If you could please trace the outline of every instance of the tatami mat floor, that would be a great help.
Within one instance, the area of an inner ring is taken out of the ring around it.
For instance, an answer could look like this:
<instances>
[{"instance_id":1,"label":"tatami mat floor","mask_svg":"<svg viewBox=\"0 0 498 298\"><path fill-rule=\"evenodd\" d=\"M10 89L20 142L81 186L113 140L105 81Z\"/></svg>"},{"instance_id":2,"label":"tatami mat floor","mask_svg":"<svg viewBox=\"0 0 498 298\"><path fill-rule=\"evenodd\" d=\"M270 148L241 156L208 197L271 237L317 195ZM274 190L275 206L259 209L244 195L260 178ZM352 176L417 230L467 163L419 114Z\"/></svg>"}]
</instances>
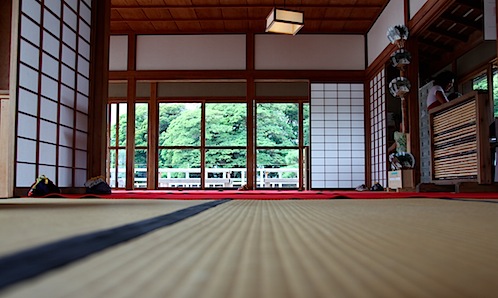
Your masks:
<instances>
[{"instance_id":1,"label":"tatami mat floor","mask_svg":"<svg viewBox=\"0 0 498 298\"><path fill-rule=\"evenodd\" d=\"M498 201L418 199L384 200L234 200L222 204L179 222L110 248L58 269L52 270L38 277L15 284L0 292L0 297L197 297L209 298L232 297L248 298L329 297L498 297ZM14 251L77 234L94 231L168 213L204 202L197 201L24 199L0 200L0 218L1 256Z\"/></svg>"}]
</instances>

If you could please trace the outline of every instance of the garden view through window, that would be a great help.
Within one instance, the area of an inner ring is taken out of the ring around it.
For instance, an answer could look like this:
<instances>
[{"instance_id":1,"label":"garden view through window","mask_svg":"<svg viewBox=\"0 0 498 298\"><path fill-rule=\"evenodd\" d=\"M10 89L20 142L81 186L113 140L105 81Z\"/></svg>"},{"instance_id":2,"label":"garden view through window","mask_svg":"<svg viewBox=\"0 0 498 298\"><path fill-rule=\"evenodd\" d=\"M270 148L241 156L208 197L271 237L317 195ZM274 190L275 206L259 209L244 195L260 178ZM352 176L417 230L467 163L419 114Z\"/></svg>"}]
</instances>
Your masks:
<instances>
[{"instance_id":1,"label":"garden view through window","mask_svg":"<svg viewBox=\"0 0 498 298\"><path fill-rule=\"evenodd\" d=\"M248 153L248 121L254 121L256 129L254 137L255 141L254 161L255 175L254 182L257 188L298 188L300 173L299 160L300 150L309 144L309 103L260 103L255 105L255 119L248 119L246 102L211 102L207 101L185 102L159 101L157 105L157 120L152 123L157 123L156 150L151 147L149 135L151 128L151 103L147 102L136 103L134 113L134 188L149 188L147 180L152 170L156 178L156 188L230 188L237 189L247 183ZM126 157L127 103L110 103L109 136L109 170L111 187L124 188L126 184ZM151 169L147 161L155 151L157 163L156 169ZM298 133L301 128L303 133Z\"/></svg>"},{"instance_id":2,"label":"garden view through window","mask_svg":"<svg viewBox=\"0 0 498 298\"><path fill-rule=\"evenodd\" d=\"M493 68L492 76L493 80L492 84L488 84L488 78L486 74L483 74L476 77L472 80L473 90L480 90L487 91L491 86L493 89L493 93L492 91L493 96L494 106L494 117L498 117L498 68L494 67Z\"/></svg>"}]
</instances>

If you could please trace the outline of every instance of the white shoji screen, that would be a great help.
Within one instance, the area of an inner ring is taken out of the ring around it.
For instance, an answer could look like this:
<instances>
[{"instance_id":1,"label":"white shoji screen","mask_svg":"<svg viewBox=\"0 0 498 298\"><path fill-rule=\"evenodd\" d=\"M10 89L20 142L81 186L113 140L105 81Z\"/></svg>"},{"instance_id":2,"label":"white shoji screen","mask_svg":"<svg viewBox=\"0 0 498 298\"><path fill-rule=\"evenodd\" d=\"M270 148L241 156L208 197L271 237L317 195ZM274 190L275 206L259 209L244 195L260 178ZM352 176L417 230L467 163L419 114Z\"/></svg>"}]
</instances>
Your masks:
<instances>
[{"instance_id":1,"label":"white shoji screen","mask_svg":"<svg viewBox=\"0 0 498 298\"><path fill-rule=\"evenodd\" d=\"M51 179L60 187L81 187L87 179L88 100L89 92L91 17L91 0L69 0L65 1L43 0L22 0L20 5L20 30L19 41L20 49L19 62L17 142L16 187L29 187L39 175L45 175Z\"/></svg>"},{"instance_id":2,"label":"white shoji screen","mask_svg":"<svg viewBox=\"0 0 498 298\"><path fill-rule=\"evenodd\" d=\"M385 92L386 88L385 83L385 71L381 70L370 82L370 108L371 130L371 175L372 183L378 182L385 187L387 186L387 175L386 171L387 159L386 117L386 96Z\"/></svg>"},{"instance_id":3,"label":"white shoji screen","mask_svg":"<svg viewBox=\"0 0 498 298\"><path fill-rule=\"evenodd\" d=\"M312 83L311 89L311 188L353 188L365 182L365 138L364 115L364 97L363 84Z\"/></svg>"}]
</instances>

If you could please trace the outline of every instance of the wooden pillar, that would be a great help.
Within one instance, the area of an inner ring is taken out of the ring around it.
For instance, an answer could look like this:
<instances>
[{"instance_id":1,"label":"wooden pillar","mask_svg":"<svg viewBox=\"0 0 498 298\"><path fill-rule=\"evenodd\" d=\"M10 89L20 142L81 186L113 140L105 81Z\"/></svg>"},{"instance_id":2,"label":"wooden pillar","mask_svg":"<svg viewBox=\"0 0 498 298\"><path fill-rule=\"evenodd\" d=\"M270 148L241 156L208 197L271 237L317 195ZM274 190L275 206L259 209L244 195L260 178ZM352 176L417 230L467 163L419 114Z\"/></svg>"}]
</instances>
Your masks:
<instances>
[{"instance_id":1,"label":"wooden pillar","mask_svg":"<svg viewBox=\"0 0 498 298\"><path fill-rule=\"evenodd\" d=\"M407 116L408 136L407 143L408 141L409 151L413 156L415 160L414 176L415 182L414 180L415 185L419 183L421 175L420 170L420 140L419 107L419 91L418 93L419 85L418 83L419 61L417 43L416 37L407 40L406 48L411 53L412 59L406 70L405 74L407 78L411 83L411 89L406 99Z\"/></svg>"},{"instance_id":2,"label":"wooden pillar","mask_svg":"<svg viewBox=\"0 0 498 298\"><path fill-rule=\"evenodd\" d=\"M18 25L19 17L19 1L0 1L0 37L3 42L0 45L0 146L0 198L5 198L12 197L14 193L15 138L15 130L16 96L17 80L16 82L17 70Z\"/></svg>"},{"instance_id":3,"label":"wooden pillar","mask_svg":"<svg viewBox=\"0 0 498 298\"><path fill-rule=\"evenodd\" d=\"M134 175L135 153L135 108L136 86L136 81L134 77L128 80L127 89L127 125L126 148L126 182L125 187L128 191L134 189Z\"/></svg>"},{"instance_id":4,"label":"wooden pillar","mask_svg":"<svg viewBox=\"0 0 498 298\"><path fill-rule=\"evenodd\" d=\"M247 185L249 189L256 189L255 178L256 153L255 150L255 109L254 105L255 93L255 84L253 75L246 78L247 89L246 87L246 95L247 113L246 117L247 125L247 155L246 159L247 175ZM252 32L246 35L246 68L251 74L254 69L254 54L255 52L254 48L255 42L254 40L255 36Z\"/></svg>"},{"instance_id":5,"label":"wooden pillar","mask_svg":"<svg viewBox=\"0 0 498 298\"><path fill-rule=\"evenodd\" d=\"M106 132L107 118L106 118L108 87L109 35L110 23L110 14L111 0L94 0L92 3L92 18L93 20L91 46L92 56L91 66L89 104L89 125L88 148L88 176L92 177L106 174L106 169L107 148L106 145L107 137Z\"/></svg>"},{"instance_id":6,"label":"wooden pillar","mask_svg":"<svg viewBox=\"0 0 498 298\"><path fill-rule=\"evenodd\" d=\"M149 105L148 112L149 127L148 128L149 133L148 136L147 163L147 189L157 189L158 175L159 177L158 168L158 130L159 126L158 122L159 116L159 108L157 100L157 82L152 82L150 88L151 88Z\"/></svg>"}]
</instances>

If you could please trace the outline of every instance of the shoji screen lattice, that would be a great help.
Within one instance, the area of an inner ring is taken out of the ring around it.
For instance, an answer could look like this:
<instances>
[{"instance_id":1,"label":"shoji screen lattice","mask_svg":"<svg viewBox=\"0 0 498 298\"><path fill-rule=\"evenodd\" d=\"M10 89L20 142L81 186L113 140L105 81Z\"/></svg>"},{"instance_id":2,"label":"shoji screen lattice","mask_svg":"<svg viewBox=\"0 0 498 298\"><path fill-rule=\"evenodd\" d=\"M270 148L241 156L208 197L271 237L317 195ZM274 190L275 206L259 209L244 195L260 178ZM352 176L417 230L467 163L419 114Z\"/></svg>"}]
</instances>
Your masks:
<instances>
[{"instance_id":1,"label":"shoji screen lattice","mask_svg":"<svg viewBox=\"0 0 498 298\"><path fill-rule=\"evenodd\" d=\"M313 83L311 89L311 188L353 188L365 182L365 140L364 117L364 93L362 84Z\"/></svg>"},{"instance_id":2,"label":"shoji screen lattice","mask_svg":"<svg viewBox=\"0 0 498 298\"><path fill-rule=\"evenodd\" d=\"M20 4L19 59L17 131L16 187L29 187L38 175L45 175L53 180L61 187L82 187L87 177L88 98L89 93L91 15L91 0L69 0L65 1L33 0L22 0Z\"/></svg>"},{"instance_id":3,"label":"shoji screen lattice","mask_svg":"<svg viewBox=\"0 0 498 298\"><path fill-rule=\"evenodd\" d=\"M381 70L370 82L370 108L371 130L371 175L372 183L377 182L384 186L387 186L387 174L386 170L387 160L387 156L386 117L386 96L385 92L386 88L385 83L385 71Z\"/></svg>"}]
</instances>

